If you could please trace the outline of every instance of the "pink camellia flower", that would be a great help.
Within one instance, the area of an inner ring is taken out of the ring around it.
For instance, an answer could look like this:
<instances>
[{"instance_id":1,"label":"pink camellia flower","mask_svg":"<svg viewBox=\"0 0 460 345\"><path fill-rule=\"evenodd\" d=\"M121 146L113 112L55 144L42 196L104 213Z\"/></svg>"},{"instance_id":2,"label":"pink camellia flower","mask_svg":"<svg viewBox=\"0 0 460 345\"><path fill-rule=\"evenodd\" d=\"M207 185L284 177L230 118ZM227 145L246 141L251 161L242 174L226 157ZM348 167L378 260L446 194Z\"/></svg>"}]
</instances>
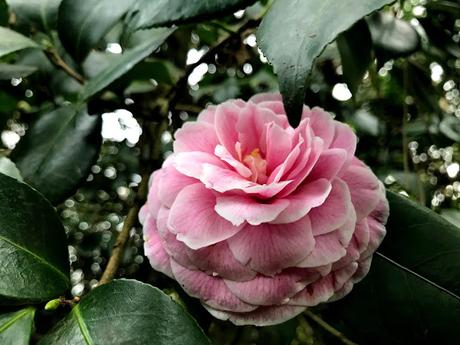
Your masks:
<instances>
[{"instance_id":1,"label":"pink camellia flower","mask_svg":"<svg viewBox=\"0 0 460 345\"><path fill-rule=\"evenodd\" d=\"M304 108L301 122L297 128L290 127L279 94L260 94L247 101L233 100L217 106L210 106L200 114L197 121L187 123L175 133L174 152L152 176L148 200L139 214L144 227L145 252L153 268L178 281L188 294L200 299L205 308L217 318L231 321L236 324L270 325L286 321L311 306L343 297L351 290L353 285L367 274L373 253L384 238L388 207L383 186L369 168L355 156L356 136L348 126L334 120L330 114L319 108Z\"/></svg>"}]
</instances>

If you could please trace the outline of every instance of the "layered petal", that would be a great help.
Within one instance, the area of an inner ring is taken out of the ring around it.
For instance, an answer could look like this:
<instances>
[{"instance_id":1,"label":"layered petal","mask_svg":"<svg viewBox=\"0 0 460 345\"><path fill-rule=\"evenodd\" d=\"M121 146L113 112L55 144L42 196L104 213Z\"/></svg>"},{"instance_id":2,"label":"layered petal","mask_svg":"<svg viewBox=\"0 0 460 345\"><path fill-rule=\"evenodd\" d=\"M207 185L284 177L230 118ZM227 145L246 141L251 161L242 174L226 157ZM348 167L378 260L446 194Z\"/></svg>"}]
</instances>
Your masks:
<instances>
[{"instance_id":1,"label":"layered petal","mask_svg":"<svg viewBox=\"0 0 460 345\"><path fill-rule=\"evenodd\" d=\"M357 141L357 137L349 126L338 121L334 121L335 127L334 137L330 146L330 148L339 148L343 149L347 152L348 156L347 160L351 162L354 156L356 149Z\"/></svg>"},{"instance_id":2,"label":"layered petal","mask_svg":"<svg viewBox=\"0 0 460 345\"><path fill-rule=\"evenodd\" d=\"M272 221L289 206L290 202L285 199L278 199L268 203L263 203L248 196L220 196L222 197L217 197L216 202L215 210L219 215L232 223L233 225L238 226L244 223L245 221L252 225L258 225Z\"/></svg>"},{"instance_id":3,"label":"layered petal","mask_svg":"<svg viewBox=\"0 0 460 345\"><path fill-rule=\"evenodd\" d=\"M220 169L224 171L228 171L225 163L220 159L213 154L202 152L187 152L175 154L173 160L171 161L171 165L174 166L177 171L186 176L202 180L203 178L205 166L208 170L215 169Z\"/></svg>"},{"instance_id":4,"label":"layered petal","mask_svg":"<svg viewBox=\"0 0 460 345\"><path fill-rule=\"evenodd\" d=\"M253 103L249 102L246 106L240 113L240 115L236 125L236 129L238 133L238 140L242 145L243 152L248 153L258 148L265 150L265 139L262 135L266 125L272 123L278 126L282 125L282 119L269 109L255 106Z\"/></svg>"},{"instance_id":5,"label":"layered petal","mask_svg":"<svg viewBox=\"0 0 460 345\"><path fill-rule=\"evenodd\" d=\"M247 225L236 235L228 239L229 246L235 257L238 261L256 271L270 276L275 274L288 267L294 266L303 259L313 250L315 243L311 229L309 217L305 217L300 220L287 226L275 224L262 224L258 226Z\"/></svg>"},{"instance_id":6,"label":"layered petal","mask_svg":"<svg viewBox=\"0 0 460 345\"><path fill-rule=\"evenodd\" d=\"M197 249L217 243L231 237L236 234L241 230L242 226L235 226L217 214L214 209L216 202L216 196L199 182L185 187L178 195L173 204L169 213L168 222L168 226L173 233L177 235L177 239L183 242L189 247L193 249Z\"/></svg>"},{"instance_id":7,"label":"layered petal","mask_svg":"<svg viewBox=\"0 0 460 345\"><path fill-rule=\"evenodd\" d=\"M325 234L315 237L315 246L312 252L303 260L297 264L297 267L316 267L333 263L337 261L341 258L346 255L347 252L340 240L340 236L337 231Z\"/></svg>"},{"instance_id":8,"label":"layered petal","mask_svg":"<svg viewBox=\"0 0 460 345\"><path fill-rule=\"evenodd\" d=\"M214 124L216 129L216 133L219 140L220 144L224 146L233 157L238 157L235 148L235 144L238 140L239 135L236 129L237 124L240 116L240 107L232 102L227 102L217 106L215 113L214 120Z\"/></svg>"},{"instance_id":9,"label":"layered petal","mask_svg":"<svg viewBox=\"0 0 460 345\"><path fill-rule=\"evenodd\" d=\"M347 152L343 149L329 149L322 152L308 177L308 181L313 181L317 179L322 178L330 180L334 179L337 174L341 171L347 159Z\"/></svg>"},{"instance_id":10,"label":"layered petal","mask_svg":"<svg viewBox=\"0 0 460 345\"><path fill-rule=\"evenodd\" d=\"M284 162L291 151L292 147L292 138L289 132L273 122L267 125L266 134L266 149L267 171L269 173L275 169L278 166Z\"/></svg>"},{"instance_id":11,"label":"layered petal","mask_svg":"<svg viewBox=\"0 0 460 345\"><path fill-rule=\"evenodd\" d=\"M319 272L303 270L288 269L272 277L260 275L249 281L239 282L229 280L225 280L225 283L233 293L240 299L249 303L266 306L284 304L288 303L290 298L303 289L309 283L317 280L320 276Z\"/></svg>"},{"instance_id":12,"label":"layered petal","mask_svg":"<svg viewBox=\"0 0 460 345\"><path fill-rule=\"evenodd\" d=\"M376 177L368 167L356 164L352 164L341 176L341 179L348 185L351 195L352 202L356 211L358 221L370 214L371 211L375 209L377 205L382 198L382 192L380 188L380 183Z\"/></svg>"},{"instance_id":13,"label":"layered petal","mask_svg":"<svg viewBox=\"0 0 460 345\"><path fill-rule=\"evenodd\" d=\"M311 284L290 299L289 305L296 306L302 306L306 307L315 306L319 304L328 301L349 282L356 271L358 267L358 263L352 263L344 268L332 272L326 276Z\"/></svg>"},{"instance_id":14,"label":"layered petal","mask_svg":"<svg viewBox=\"0 0 460 345\"><path fill-rule=\"evenodd\" d=\"M221 278L210 276L198 270L190 270L180 265L173 260L171 262L171 267L175 278L188 294L198 298L211 307L221 310L227 310L239 312L246 312L254 310L258 307L244 302L235 296L227 287Z\"/></svg>"},{"instance_id":15,"label":"layered petal","mask_svg":"<svg viewBox=\"0 0 460 345\"><path fill-rule=\"evenodd\" d=\"M163 245L162 240L157 231L155 222L152 217L144 226L144 250L145 254L148 258L151 265L155 270L159 271L172 278L173 276L170 264L170 258L165 250Z\"/></svg>"},{"instance_id":16,"label":"layered petal","mask_svg":"<svg viewBox=\"0 0 460 345\"><path fill-rule=\"evenodd\" d=\"M289 202L288 206L271 222L276 224L291 223L296 221L302 218L309 213L311 209L322 205L328 196L332 188L331 183L325 179L319 179L317 180L299 187L294 194L287 196L284 200L290 201Z\"/></svg>"},{"instance_id":17,"label":"layered petal","mask_svg":"<svg viewBox=\"0 0 460 345\"><path fill-rule=\"evenodd\" d=\"M318 107L303 112L303 118L308 117L310 118L310 124L314 134L322 139L324 144L324 148L329 148L334 138L335 132L335 122L330 114L326 112L322 109Z\"/></svg>"},{"instance_id":18,"label":"layered petal","mask_svg":"<svg viewBox=\"0 0 460 345\"><path fill-rule=\"evenodd\" d=\"M147 211L152 217L156 218L156 214L157 214L161 206L158 196L158 189L159 183L160 171L155 171L150 178L150 184L151 186L148 193L147 201L142 212L142 218L145 218Z\"/></svg>"},{"instance_id":19,"label":"layered petal","mask_svg":"<svg viewBox=\"0 0 460 345\"><path fill-rule=\"evenodd\" d=\"M204 122L187 122L179 129L175 132L175 140L173 146L175 153L184 152L189 152L198 151L202 152L213 153L216 146L219 142L214 126L210 123L202 121Z\"/></svg>"},{"instance_id":20,"label":"layered petal","mask_svg":"<svg viewBox=\"0 0 460 345\"><path fill-rule=\"evenodd\" d=\"M197 182L197 180L195 179L180 173L171 165L159 170L159 180L157 186L157 193L158 199L164 206L171 207L175 199L180 191L185 187L189 185Z\"/></svg>"},{"instance_id":21,"label":"layered petal","mask_svg":"<svg viewBox=\"0 0 460 345\"><path fill-rule=\"evenodd\" d=\"M337 229L345 223L350 213L350 209L352 206L350 193L346 184L338 178L332 181L332 188L325 202L319 207L313 208L308 214L311 220L313 235L319 235L324 234Z\"/></svg>"},{"instance_id":22,"label":"layered petal","mask_svg":"<svg viewBox=\"0 0 460 345\"><path fill-rule=\"evenodd\" d=\"M201 270L205 272L209 275L218 276L228 280L237 281L247 281L253 279L257 273L236 260L226 241L222 241L213 245L196 250L187 249L186 251L191 261Z\"/></svg>"},{"instance_id":23,"label":"layered petal","mask_svg":"<svg viewBox=\"0 0 460 345\"><path fill-rule=\"evenodd\" d=\"M288 305L276 306L260 307L251 312L242 313L222 312L206 305L203 306L215 317L222 320L228 320L237 325L244 325L267 326L278 324L286 321L298 315L304 311L305 307L294 306Z\"/></svg>"}]
</instances>

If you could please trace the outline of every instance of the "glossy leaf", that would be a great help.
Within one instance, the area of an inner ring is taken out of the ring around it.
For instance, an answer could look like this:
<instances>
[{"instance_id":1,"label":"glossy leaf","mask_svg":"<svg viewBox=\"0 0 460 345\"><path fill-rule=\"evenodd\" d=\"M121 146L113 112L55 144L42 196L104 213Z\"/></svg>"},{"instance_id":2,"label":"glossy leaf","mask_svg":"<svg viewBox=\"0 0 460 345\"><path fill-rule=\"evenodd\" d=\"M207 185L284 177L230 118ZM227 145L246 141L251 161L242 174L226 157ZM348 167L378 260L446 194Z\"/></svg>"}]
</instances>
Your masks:
<instances>
[{"instance_id":1,"label":"glossy leaf","mask_svg":"<svg viewBox=\"0 0 460 345\"><path fill-rule=\"evenodd\" d=\"M87 176L91 167L97 158L102 139L100 134L101 120L100 116L90 116L84 111L72 106L64 106L41 116L19 143L11 155L12 160L16 163L26 181L45 195L53 204L57 204L73 194L80 184Z\"/></svg>"},{"instance_id":2,"label":"glossy leaf","mask_svg":"<svg viewBox=\"0 0 460 345\"><path fill-rule=\"evenodd\" d=\"M460 226L460 210L451 208L447 209L445 209L441 210L440 214L442 217L458 227Z\"/></svg>"},{"instance_id":3,"label":"glossy leaf","mask_svg":"<svg viewBox=\"0 0 460 345\"><path fill-rule=\"evenodd\" d=\"M406 56L411 54L418 50L420 46L420 38L416 30L406 21L396 18L393 14L386 12L378 12L369 17L368 21L373 43L377 53L381 55L386 59Z\"/></svg>"},{"instance_id":4,"label":"glossy leaf","mask_svg":"<svg viewBox=\"0 0 460 345\"><path fill-rule=\"evenodd\" d=\"M136 0L63 0L59 8L58 25L58 30L59 36L65 48L76 60L80 61L84 59L92 48L96 46L108 32L136 2Z\"/></svg>"},{"instance_id":5,"label":"glossy leaf","mask_svg":"<svg viewBox=\"0 0 460 345\"><path fill-rule=\"evenodd\" d=\"M38 25L39 28L43 28L46 32L56 27L57 15L59 5L62 0L6 0L10 8L15 14L19 21L19 22L31 25Z\"/></svg>"},{"instance_id":6,"label":"glossy leaf","mask_svg":"<svg viewBox=\"0 0 460 345\"><path fill-rule=\"evenodd\" d=\"M315 59L330 42L364 16L394 1L392 0L346 0L342 1L328 0L276 0L262 22L257 33L260 49L272 64L277 75L286 110L294 126L299 122L305 95L306 83Z\"/></svg>"},{"instance_id":7,"label":"glossy leaf","mask_svg":"<svg viewBox=\"0 0 460 345\"><path fill-rule=\"evenodd\" d=\"M451 117L447 117L442 120L439 127L441 132L447 137L452 140L456 142L460 142L460 119L454 116L449 116Z\"/></svg>"},{"instance_id":8,"label":"glossy leaf","mask_svg":"<svg viewBox=\"0 0 460 345\"><path fill-rule=\"evenodd\" d=\"M117 58L113 58L110 64L101 72L96 76L87 82L81 93L81 99L86 99L102 90L134 67L139 62L149 55L161 45L165 40L175 29L171 28L159 28L149 30L143 33L145 37L142 42L132 48L128 49Z\"/></svg>"},{"instance_id":9,"label":"glossy leaf","mask_svg":"<svg viewBox=\"0 0 460 345\"><path fill-rule=\"evenodd\" d=\"M29 345L30 341L30 337L33 331L34 323L35 308L29 307L13 312L0 314L0 344L7 345Z\"/></svg>"},{"instance_id":10,"label":"glossy leaf","mask_svg":"<svg viewBox=\"0 0 460 345\"><path fill-rule=\"evenodd\" d=\"M341 58L344 79L353 95L355 95L359 85L368 69L371 60L372 46L372 41L369 29L366 22L364 20L360 20L349 29L338 36L337 43Z\"/></svg>"},{"instance_id":11,"label":"glossy leaf","mask_svg":"<svg viewBox=\"0 0 460 345\"><path fill-rule=\"evenodd\" d=\"M388 234L373 261L369 275L360 283L356 285L351 294L331 307L331 316L343 321L346 334L359 343L386 344L457 344L460 333L458 327L460 320L460 229L428 209L420 206L399 195L389 192L388 196L390 204L390 217L387 227Z\"/></svg>"},{"instance_id":12,"label":"glossy leaf","mask_svg":"<svg viewBox=\"0 0 460 345\"><path fill-rule=\"evenodd\" d=\"M29 345L31 336L33 330L34 320L35 308L30 307L14 312L4 313L0 314L0 344L7 345Z\"/></svg>"},{"instance_id":13,"label":"glossy leaf","mask_svg":"<svg viewBox=\"0 0 460 345\"><path fill-rule=\"evenodd\" d=\"M12 78L23 78L28 76L35 72L37 68L33 66L23 65L16 65L10 64L0 63L0 80L9 80Z\"/></svg>"},{"instance_id":14,"label":"glossy leaf","mask_svg":"<svg viewBox=\"0 0 460 345\"><path fill-rule=\"evenodd\" d=\"M65 231L54 209L44 197L35 190L13 178L0 174L0 206L1 210L0 225L0 255L1 259L0 272L0 304L20 304L42 302L63 294L69 286L68 271L69 273L68 254Z\"/></svg>"},{"instance_id":15,"label":"glossy leaf","mask_svg":"<svg viewBox=\"0 0 460 345\"><path fill-rule=\"evenodd\" d=\"M159 0L155 1L145 0L139 0L128 16L127 25L129 33L139 29L163 26L169 26L173 24L179 24L194 21L213 19L221 15L227 15L253 4L257 0L224 0L202 1L176 0Z\"/></svg>"},{"instance_id":16,"label":"glossy leaf","mask_svg":"<svg viewBox=\"0 0 460 345\"><path fill-rule=\"evenodd\" d=\"M133 280L121 279L102 286L95 289L82 299L80 303L75 306L67 317L56 325L53 330L42 338L38 345L59 344L109 344L113 345L130 344L183 345L197 345L210 344L203 332L183 307L173 301L161 291L149 285Z\"/></svg>"},{"instance_id":17,"label":"glossy leaf","mask_svg":"<svg viewBox=\"0 0 460 345\"><path fill-rule=\"evenodd\" d=\"M19 181L23 182L23 179L20 173L20 172L14 163L9 158L5 157L0 157L0 173L9 176L18 180Z\"/></svg>"},{"instance_id":18,"label":"glossy leaf","mask_svg":"<svg viewBox=\"0 0 460 345\"><path fill-rule=\"evenodd\" d=\"M454 293L460 296L460 229L445 220L437 214L397 194L389 192L388 197L390 202L391 214L388 225L388 234L380 250L383 254Z\"/></svg>"},{"instance_id":19,"label":"glossy leaf","mask_svg":"<svg viewBox=\"0 0 460 345\"><path fill-rule=\"evenodd\" d=\"M32 47L38 47L36 43L28 38L19 33L4 27L0 27L0 57L19 50Z\"/></svg>"}]
</instances>

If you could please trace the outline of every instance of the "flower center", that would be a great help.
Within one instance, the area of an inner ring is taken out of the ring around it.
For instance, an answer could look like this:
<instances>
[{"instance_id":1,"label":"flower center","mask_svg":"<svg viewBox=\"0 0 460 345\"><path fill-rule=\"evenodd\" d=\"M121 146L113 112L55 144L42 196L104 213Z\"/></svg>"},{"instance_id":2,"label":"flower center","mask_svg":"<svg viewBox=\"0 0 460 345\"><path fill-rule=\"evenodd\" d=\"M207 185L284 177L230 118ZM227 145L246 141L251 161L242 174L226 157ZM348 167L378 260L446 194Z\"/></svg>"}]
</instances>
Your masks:
<instances>
[{"instance_id":1,"label":"flower center","mask_svg":"<svg viewBox=\"0 0 460 345\"><path fill-rule=\"evenodd\" d=\"M243 157L243 163L250 169L252 173L251 180L258 183L262 184L266 183L268 178L266 174L266 170L267 166L266 160L261 156L259 148L256 148L249 154Z\"/></svg>"}]
</instances>

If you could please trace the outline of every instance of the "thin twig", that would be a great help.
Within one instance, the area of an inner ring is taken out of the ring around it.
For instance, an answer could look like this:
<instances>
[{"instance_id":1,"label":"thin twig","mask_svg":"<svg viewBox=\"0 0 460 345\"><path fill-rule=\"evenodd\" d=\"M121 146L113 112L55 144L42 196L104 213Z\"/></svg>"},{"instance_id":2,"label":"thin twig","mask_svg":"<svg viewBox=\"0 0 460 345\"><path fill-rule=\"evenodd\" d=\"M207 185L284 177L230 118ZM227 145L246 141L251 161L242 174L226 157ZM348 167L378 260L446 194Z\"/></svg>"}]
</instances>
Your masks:
<instances>
[{"instance_id":1,"label":"thin twig","mask_svg":"<svg viewBox=\"0 0 460 345\"><path fill-rule=\"evenodd\" d=\"M350 340L342 333L330 325L317 315L307 309L304 313L315 322L325 330L340 340L343 344L350 345L357 345L357 344Z\"/></svg>"},{"instance_id":2,"label":"thin twig","mask_svg":"<svg viewBox=\"0 0 460 345\"><path fill-rule=\"evenodd\" d=\"M409 189L410 182L410 178L409 173L410 175L409 159L408 144L407 127L408 117L409 115L408 110L408 106L406 100L407 96L408 80L408 76L407 63L405 63L403 67L403 108L402 129L401 127L402 135L402 146L403 156L404 178L405 184L407 189Z\"/></svg>"},{"instance_id":3,"label":"thin twig","mask_svg":"<svg viewBox=\"0 0 460 345\"><path fill-rule=\"evenodd\" d=\"M202 107L191 104L176 104L175 109L179 111L184 111L192 113L199 113L203 110Z\"/></svg>"},{"instance_id":4,"label":"thin twig","mask_svg":"<svg viewBox=\"0 0 460 345\"><path fill-rule=\"evenodd\" d=\"M126 243L129 238L130 230L136 225L138 218L138 214L141 206L145 200L148 188L148 176L144 176L139 187L138 193L133 205L129 211L124 222L122 230L118 236L116 241L113 247L112 252L107 265L99 282L99 286L109 282L113 279L117 272L119 267Z\"/></svg>"},{"instance_id":5,"label":"thin twig","mask_svg":"<svg viewBox=\"0 0 460 345\"><path fill-rule=\"evenodd\" d=\"M45 51L46 54L51 62L57 67L62 70L74 79L81 84L85 84L85 79L65 62L54 47L48 47Z\"/></svg>"}]
</instances>

